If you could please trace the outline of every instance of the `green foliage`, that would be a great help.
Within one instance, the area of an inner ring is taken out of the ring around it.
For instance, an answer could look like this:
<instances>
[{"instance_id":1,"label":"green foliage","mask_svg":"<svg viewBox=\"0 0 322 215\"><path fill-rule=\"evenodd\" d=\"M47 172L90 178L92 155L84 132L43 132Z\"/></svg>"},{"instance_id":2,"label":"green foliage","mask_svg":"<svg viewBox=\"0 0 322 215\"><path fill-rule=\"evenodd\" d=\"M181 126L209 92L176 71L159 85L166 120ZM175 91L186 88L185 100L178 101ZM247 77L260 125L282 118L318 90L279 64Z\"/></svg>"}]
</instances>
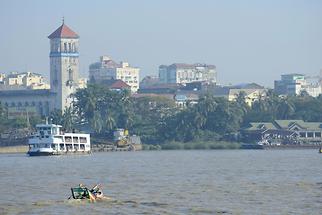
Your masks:
<instances>
[{"instance_id":1,"label":"green foliage","mask_svg":"<svg viewBox=\"0 0 322 215\"><path fill-rule=\"evenodd\" d=\"M80 122L90 125L94 132L98 134L108 134L112 132L116 127L123 128L128 128L131 126L132 120L131 110L132 104L130 99L130 95L128 91L124 91L118 92L110 90L106 87L98 85L89 85L87 88L78 90L74 95L75 101L73 105L74 111L78 117Z\"/></svg>"},{"instance_id":2,"label":"green foliage","mask_svg":"<svg viewBox=\"0 0 322 215\"><path fill-rule=\"evenodd\" d=\"M223 98L217 98L212 95L208 94L201 97L196 105L190 106L188 108L177 113L173 116L168 117L163 125L160 129L160 133L163 139L170 141L175 141L186 142L199 140L208 141L214 141L220 139L224 134L235 132L240 128L246 108L242 109L237 102L230 102Z\"/></svg>"},{"instance_id":3,"label":"green foliage","mask_svg":"<svg viewBox=\"0 0 322 215\"><path fill-rule=\"evenodd\" d=\"M218 149L239 149L241 145L241 144L233 142L218 141L212 142L214 141L193 141L189 142L185 142L187 143L179 142L170 142L162 144L161 147L164 150L176 150L180 149L191 150L199 150Z\"/></svg>"},{"instance_id":4,"label":"green foliage","mask_svg":"<svg viewBox=\"0 0 322 215\"><path fill-rule=\"evenodd\" d=\"M112 136L112 131L116 128L122 128L129 129L131 134L139 135L143 143L150 144L142 146L147 150L170 149L213 149L238 147L238 145L230 145L222 140L228 140L228 136L234 136L241 128L251 122L268 122L277 119L301 119L305 121L322 121L322 96L315 98L311 97L304 93L299 96L279 97L269 90L266 96L259 98L250 108L245 101L245 93L241 92L236 96L236 100L231 102L224 98L217 98L210 94L201 95L197 104L189 104L185 109L178 109L173 100L162 97L130 97L129 91L112 91L102 85L90 85L86 88L78 90L74 95L74 101L73 106L63 111L55 110L49 115L53 123L62 125L66 131L71 131L77 126L82 126L91 129L95 136L104 139ZM0 105L0 132L13 128L24 128L33 126L42 121L38 116L27 120L26 118L8 119L6 108Z\"/></svg>"},{"instance_id":5,"label":"green foliage","mask_svg":"<svg viewBox=\"0 0 322 215\"><path fill-rule=\"evenodd\" d=\"M161 150L161 146L159 145L144 144L143 145L142 150Z\"/></svg>"},{"instance_id":6,"label":"green foliage","mask_svg":"<svg viewBox=\"0 0 322 215\"><path fill-rule=\"evenodd\" d=\"M28 117L30 118L24 117L19 117L15 119L9 119L8 116L7 112L7 108L6 108L0 104L0 133L3 133L12 130L22 128L27 128L31 129L33 127L37 124L41 122L41 118L38 116Z\"/></svg>"}]
</instances>

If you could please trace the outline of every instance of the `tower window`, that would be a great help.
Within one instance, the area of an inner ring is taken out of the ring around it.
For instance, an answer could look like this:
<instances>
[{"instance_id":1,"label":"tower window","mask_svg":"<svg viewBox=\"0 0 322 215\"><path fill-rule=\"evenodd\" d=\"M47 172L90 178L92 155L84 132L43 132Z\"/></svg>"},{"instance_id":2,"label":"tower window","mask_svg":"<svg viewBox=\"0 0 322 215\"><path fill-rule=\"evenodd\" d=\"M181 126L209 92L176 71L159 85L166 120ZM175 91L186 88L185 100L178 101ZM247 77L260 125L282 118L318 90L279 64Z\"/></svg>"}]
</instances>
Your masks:
<instances>
[{"instance_id":1,"label":"tower window","mask_svg":"<svg viewBox=\"0 0 322 215\"><path fill-rule=\"evenodd\" d=\"M64 52L67 52L67 43L64 43Z\"/></svg>"},{"instance_id":2,"label":"tower window","mask_svg":"<svg viewBox=\"0 0 322 215\"><path fill-rule=\"evenodd\" d=\"M72 81L73 81L73 71L70 67L68 70L69 74L69 80Z\"/></svg>"}]
</instances>

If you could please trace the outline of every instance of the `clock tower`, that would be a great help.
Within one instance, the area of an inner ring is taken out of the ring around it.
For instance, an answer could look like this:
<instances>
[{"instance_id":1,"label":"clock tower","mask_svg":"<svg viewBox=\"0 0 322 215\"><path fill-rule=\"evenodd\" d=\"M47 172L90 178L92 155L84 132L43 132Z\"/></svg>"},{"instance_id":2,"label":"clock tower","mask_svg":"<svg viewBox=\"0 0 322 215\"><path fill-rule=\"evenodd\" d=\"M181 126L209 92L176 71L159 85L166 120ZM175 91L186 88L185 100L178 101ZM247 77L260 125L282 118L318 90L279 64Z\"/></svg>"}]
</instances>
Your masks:
<instances>
[{"instance_id":1,"label":"clock tower","mask_svg":"<svg viewBox=\"0 0 322 215\"><path fill-rule=\"evenodd\" d=\"M50 83L51 91L56 94L54 101L54 108L64 111L65 108L70 106L72 101L71 94L75 92L78 87L79 65L79 55L78 51L79 43L79 36L65 24L64 25L64 19L61 26L51 34L47 37L50 39Z\"/></svg>"}]
</instances>

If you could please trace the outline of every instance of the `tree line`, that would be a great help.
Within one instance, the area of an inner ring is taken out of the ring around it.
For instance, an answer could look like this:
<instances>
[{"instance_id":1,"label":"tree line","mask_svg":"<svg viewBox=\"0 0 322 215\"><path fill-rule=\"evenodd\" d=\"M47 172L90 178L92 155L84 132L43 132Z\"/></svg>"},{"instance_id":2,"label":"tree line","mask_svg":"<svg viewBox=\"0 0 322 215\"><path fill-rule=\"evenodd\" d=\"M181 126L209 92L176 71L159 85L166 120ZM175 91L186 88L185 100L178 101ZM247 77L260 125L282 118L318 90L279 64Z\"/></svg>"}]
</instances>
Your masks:
<instances>
[{"instance_id":1,"label":"tree line","mask_svg":"<svg viewBox=\"0 0 322 215\"><path fill-rule=\"evenodd\" d=\"M144 143L151 144L157 144L174 141L182 142L224 140L229 140L235 136L241 128L248 126L250 122L268 122L278 119L301 119L305 121L322 121L322 96L314 98L304 93L299 96L292 96L282 97L277 95L271 90L268 91L266 96L259 97L250 108L245 101L246 94L242 92L237 95L235 101L229 101L225 98L220 97L216 97L210 93L206 93L200 96L196 104L187 104L185 108L178 108L173 99L169 99L159 96L153 97L131 96L130 92L126 91L113 91L104 86L96 85L90 85L84 89L80 89L73 95L74 99L73 105L62 112L57 110L52 112L49 118L51 119L53 123L60 124L68 131L77 129L90 131L94 136L108 138L112 139L113 131L117 128L124 128L129 130L131 134L139 135ZM0 130L7 123L4 108L0 108ZM22 126L23 119L16 121L17 125ZM11 120L12 126L15 126L15 122Z\"/></svg>"},{"instance_id":2,"label":"tree line","mask_svg":"<svg viewBox=\"0 0 322 215\"><path fill-rule=\"evenodd\" d=\"M271 90L268 91L266 96L259 97L250 108L245 101L246 95L243 91L237 95L235 101L229 101L225 98L221 97L216 97L210 93L206 93L200 96L196 104L187 104L185 108L178 108L173 99L168 99L160 96L150 97L131 96L128 91L112 91L103 86L95 85L90 85L85 89L81 89L76 92L74 96L75 100L73 107L70 113L75 116L74 122L69 124L76 124L90 127L95 134L108 137L112 137L113 130L117 128L124 128L129 130L131 134L135 134L140 136L144 143L149 143L153 144L174 141L184 142L197 141L229 140L237 134L240 129L248 126L250 122L270 122L277 119L301 119L305 121L322 121L322 96L315 98L303 93L299 96L292 96L282 97L277 95Z\"/></svg>"}]
</instances>

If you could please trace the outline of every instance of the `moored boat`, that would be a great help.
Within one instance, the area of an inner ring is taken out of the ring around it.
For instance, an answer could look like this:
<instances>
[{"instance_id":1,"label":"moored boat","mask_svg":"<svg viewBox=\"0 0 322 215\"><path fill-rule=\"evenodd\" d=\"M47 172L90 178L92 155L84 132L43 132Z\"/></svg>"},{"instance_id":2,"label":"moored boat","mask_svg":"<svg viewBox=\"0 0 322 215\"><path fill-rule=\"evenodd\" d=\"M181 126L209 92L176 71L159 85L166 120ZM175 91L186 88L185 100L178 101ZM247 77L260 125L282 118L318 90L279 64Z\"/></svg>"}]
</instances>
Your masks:
<instances>
[{"instance_id":1,"label":"moored boat","mask_svg":"<svg viewBox=\"0 0 322 215\"><path fill-rule=\"evenodd\" d=\"M29 149L27 153L31 156L45 156L50 155L71 154L79 153L81 154L90 153L91 151L90 138L90 134L72 133L63 133L61 125L51 124L37 124L36 127L36 132L30 136L28 141Z\"/></svg>"}]
</instances>

